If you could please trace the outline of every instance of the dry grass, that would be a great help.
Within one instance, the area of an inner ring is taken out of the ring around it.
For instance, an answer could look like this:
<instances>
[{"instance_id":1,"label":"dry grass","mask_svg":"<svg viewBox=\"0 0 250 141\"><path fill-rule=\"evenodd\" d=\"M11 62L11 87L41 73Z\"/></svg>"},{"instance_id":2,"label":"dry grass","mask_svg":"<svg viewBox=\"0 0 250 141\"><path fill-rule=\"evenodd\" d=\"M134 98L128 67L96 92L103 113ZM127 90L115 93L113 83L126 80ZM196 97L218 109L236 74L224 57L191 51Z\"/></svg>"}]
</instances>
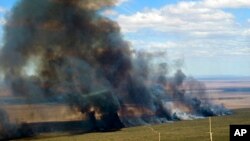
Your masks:
<instances>
[{"instance_id":1,"label":"dry grass","mask_svg":"<svg viewBox=\"0 0 250 141\"><path fill-rule=\"evenodd\" d=\"M81 120L83 117L81 113L74 110L68 106L67 105L59 104L36 104L30 105L26 104L23 104L19 105L5 105L0 107L5 110L8 113L10 122L13 123L20 123L24 122L28 123L37 122L56 121L66 121L77 120Z\"/></svg>"},{"instance_id":2,"label":"dry grass","mask_svg":"<svg viewBox=\"0 0 250 141\"><path fill-rule=\"evenodd\" d=\"M116 132L98 133L93 133L78 135L65 136L49 138L44 138L36 139L32 138L31 140L42 141L158 141L158 135L149 128L150 127L142 126L140 127L126 128ZM204 119L188 121L181 121L172 123L150 126L155 130L161 133L161 141L209 141L208 126L208 118ZM250 109L241 109L235 111L233 115L220 117L212 117L212 128L214 141L229 141L229 124L250 124Z\"/></svg>"}]
</instances>

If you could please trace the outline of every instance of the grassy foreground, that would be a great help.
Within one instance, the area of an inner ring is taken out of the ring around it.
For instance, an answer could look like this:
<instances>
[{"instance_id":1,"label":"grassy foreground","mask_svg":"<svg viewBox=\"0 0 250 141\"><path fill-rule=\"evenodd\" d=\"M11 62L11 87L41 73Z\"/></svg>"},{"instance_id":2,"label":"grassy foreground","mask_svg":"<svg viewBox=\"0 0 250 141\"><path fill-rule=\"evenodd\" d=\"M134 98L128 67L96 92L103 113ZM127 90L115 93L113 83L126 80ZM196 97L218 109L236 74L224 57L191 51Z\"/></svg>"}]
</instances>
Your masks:
<instances>
[{"instance_id":1,"label":"grassy foreground","mask_svg":"<svg viewBox=\"0 0 250 141\"><path fill-rule=\"evenodd\" d=\"M208 118L204 119L201 119L189 121L180 121L172 123L150 126L151 127L142 126L140 127L126 128L116 132L98 133L93 133L78 135L66 136L56 137L50 138L36 139L36 141L158 141L158 133L154 132L153 130L161 133L161 141L209 141L208 126ZM250 124L250 109L238 109L240 110L235 110L233 115L220 117L212 117L212 123L213 141L229 141L229 124ZM30 140L35 140L34 138Z\"/></svg>"}]
</instances>

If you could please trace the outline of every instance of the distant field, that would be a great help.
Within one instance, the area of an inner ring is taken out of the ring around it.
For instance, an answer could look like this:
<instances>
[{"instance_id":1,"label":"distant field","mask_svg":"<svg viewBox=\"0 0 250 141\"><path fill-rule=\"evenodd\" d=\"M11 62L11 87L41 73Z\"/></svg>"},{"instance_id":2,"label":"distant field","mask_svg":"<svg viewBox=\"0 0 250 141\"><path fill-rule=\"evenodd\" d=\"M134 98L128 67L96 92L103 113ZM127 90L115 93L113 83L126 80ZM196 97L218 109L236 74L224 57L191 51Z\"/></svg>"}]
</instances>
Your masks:
<instances>
[{"instance_id":1,"label":"distant field","mask_svg":"<svg viewBox=\"0 0 250 141\"><path fill-rule=\"evenodd\" d=\"M32 105L26 104L21 104L19 105L6 105L0 106L0 108L5 109L9 116L9 119L11 123L20 123L24 122L28 123L39 122L60 121L64 121L79 120L83 119L83 117L81 113L74 110L68 106L67 105L59 104L36 104Z\"/></svg>"},{"instance_id":2,"label":"distant field","mask_svg":"<svg viewBox=\"0 0 250 141\"><path fill-rule=\"evenodd\" d=\"M49 141L158 141L158 134L151 130L153 129L161 133L161 141L209 141L208 126L208 119L198 119L200 120L187 121L183 121L147 127L140 127L126 128L116 132L98 133L94 133L70 136L67 136L55 137L60 135L56 133L43 135L38 139L26 139L26 140ZM240 109L242 110L236 110L234 114L230 116L218 117L213 117L212 120L213 123L214 141L229 141L229 124L250 124L250 91L246 91L244 90L250 88L250 81L230 81L218 80L212 81L202 81L206 84L208 97L216 104L224 104L226 108L235 109ZM16 101L21 101L17 98L11 96L7 90L2 90L0 93L0 108L4 109L8 113L10 122L26 122L31 123L35 122L62 121L78 120L83 118L81 114L71 109L68 106L60 104L28 104L12 104ZM50 137L54 135L54 139ZM228 92L232 88L234 89ZM242 109L243 108L249 108L247 109Z\"/></svg>"},{"instance_id":3,"label":"distant field","mask_svg":"<svg viewBox=\"0 0 250 141\"><path fill-rule=\"evenodd\" d=\"M44 141L158 141L158 135L152 129L152 128L156 131L161 133L161 141L209 141L208 126L208 118L203 119L188 121L182 121L171 123L164 124L160 125L135 127L131 128L126 128L116 132L97 133L93 133L78 135L63 136L59 137L34 139L33 138L29 140ZM220 117L212 117L212 127L213 137L214 141L229 141L229 124L250 124L250 109L242 109L238 110L235 110L233 115Z\"/></svg>"},{"instance_id":4,"label":"distant field","mask_svg":"<svg viewBox=\"0 0 250 141\"><path fill-rule=\"evenodd\" d=\"M212 80L208 81L201 81L206 85L208 97L211 98L214 103L218 104L222 104L226 107L231 109L250 108L250 80Z\"/></svg>"},{"instance_id":5,"label":"distant field","mask_svg":"<svg viewBox=\"0 0 250 141\"><path fill-rule=\"evenodd\" d=\"M27 123L33 122L60 121L75 120L79 120L83 118L81 113L73 110L68 106L64 104L53 104L55 103L49 104L45 103L31 104L22 104L23 99L16 97L11 96L9 91L6 89L0 89L0 108L6 110L9 116L11 122L29 122ZM216 104L222 104L226 107L230 109L250 108L250 79L249 81L243 80L209 80L203 81L201 82L205 83L207 90L207 96ZM248 90L249 88L249 91L245 91Z\"/></svg>"},{"instance_id":6,"label":"distant field","mask_svg":"<svg viewBox=\"0 0 250 141\"><path fill-rule=\"evenodd\" d=\"M206 84L206 88L211 89L227 88L250 88L250 80L246 81L248 80L242 81L244 80L229 80L231 81L227 80L212 80L208 81L200 81Z\"/></svg>"}]
</instances>

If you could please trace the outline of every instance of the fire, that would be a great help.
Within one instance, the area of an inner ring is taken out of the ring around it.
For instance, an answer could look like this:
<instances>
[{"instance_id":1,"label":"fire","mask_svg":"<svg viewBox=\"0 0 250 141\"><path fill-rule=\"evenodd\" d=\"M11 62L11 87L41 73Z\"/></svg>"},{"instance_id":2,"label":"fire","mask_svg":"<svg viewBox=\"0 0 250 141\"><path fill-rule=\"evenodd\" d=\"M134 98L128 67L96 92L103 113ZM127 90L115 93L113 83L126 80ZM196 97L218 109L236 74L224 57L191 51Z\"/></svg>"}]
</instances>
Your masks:
<instances>
[{"instance_id":1,"label":"fire","mask_svg":"<svg viewBox=\"0 0 250 141\"><path fill-rule=\"evenodd\" d=\"M88 128L88 131L104 131L117 130L123 127L146 124L166 122L170 120L179 120L197 116L207 116L228 114L228 111L223 107L213 105L208 101L202 101L199 96L204 93L187 94L183 84L187 77L180 69L176 70L175 74L171 76L167 74L169 67L166 63L158 63L157 58L166 55L166 53L158 53L154 55L142 52L131 52L131 47L129 43L123 39L119 25L115 22L105 17L100 14L101 10L115 5L116 0L106 0L104 1L96 0L20 0L14 8L5 28L4 43L0 56L0 71L4 76L4 84L11 89L11 94L15 97L21 97L26 100L25 104L54 103L61 103L67 105L73 110L77 109L84 117L80 125ZM15 124L10 126L9 133L21 136L17 132L26 131L31 131L32 128L25 124L23 125ZM31 62L34 62L38 60L31 74L24 73ZM61 125L61 123L52 123L49 125ZM75 121L67 124L76 125ZM72 113L68 112L65 116ZM181 118L184 114L185 118ZM84 120L87 124L83 124ZM194 85L189 85L190 88Z\"/></svg>"}]
</instances>

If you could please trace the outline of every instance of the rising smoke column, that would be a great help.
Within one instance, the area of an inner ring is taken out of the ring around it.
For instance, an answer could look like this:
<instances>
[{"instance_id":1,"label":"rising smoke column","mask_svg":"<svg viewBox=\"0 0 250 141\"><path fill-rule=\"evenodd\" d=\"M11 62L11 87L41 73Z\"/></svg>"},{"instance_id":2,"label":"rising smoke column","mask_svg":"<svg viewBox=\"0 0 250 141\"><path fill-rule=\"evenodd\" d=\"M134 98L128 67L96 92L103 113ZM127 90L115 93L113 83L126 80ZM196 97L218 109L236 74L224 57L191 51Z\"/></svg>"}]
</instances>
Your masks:
<instances>
[{"instance_id":1,"label":"rising smoke column","mask_svg":"<svg viewBox=\"0 0 250 141\"><path fill-rule=\"evenodd\" d=\"M98 111L102 114L102 118L105 119L110 115L117 117L117 111L119 108L119 103L114 91L121 81L125 79L131 69L130 53L128 43L121 38L119 26L116 23L100 15L100 10L108 7L114 5L115 1L108 0L104 1L92 0L21 0L13 9L5 28L4 46L1 51L0 58L0 68L5 74L5 81L11 88L13 94L26 97L29 100L44 98L49 98L60 95L72 106L77 107L82 113L89 112ZM32 77L27 75L24 68L31 62L35 60L36 63L34 67L36 72ZM117 127L122 125L113 125ZM108 122L112 122L107 119Z\"/></svg>"},{"instance_id":2,"label":"rising smoke column","mask_svg":"<svg viewBox=\"0 0 250 141\"><path fill-rule=\"evenodd\" d=\"M42 99L65 102L74 108L87 115L89 120L92 124L94 130L106 130L109 128L120 128L124 126L139 125L149 123L160 123L178 118L172 111L173 107L166 104L166 101L175 101L176 99L185 106L191 109L191 114L197 114L203 116L207 116L202 112L206 109L210 109L210 104L204 104L197 98L186 96L182 86L183 81L186 77L184 73L179 69L173 77L168 77L163 72L155 76L151 71L149 64L149 60L143 54L137 54L136 58L132 58L129 43L123 40L120 31L118 24L105 17L101 16L101 10L114 5L116 1L110 0L31 0L20 0L13 9L5 28L4 45L0 53L0 71L4 72L5 76L5 83L12 89L12 94L25 97L27 102ZM123 111L122 109L126 109L127 105L138 108L142 112L148 114L136 116L132 112L133 117L127 117L128 112L125 110L118 117L118 111ZM27 68L34 71L32 76L28 75ZM160 64L165 73L167 65ZM218 115L214 111L207 110L212 115ZM33 66L29 66L30 62L33 62ZM157 81L152 80L152 75ZM100 122L95 118L101 118ZM95 116L98 113L100 117Z\"/></svg>"},{"instance_id":3,"label":"rising smoke column","mask_svg":"<svg viewBox=\"0 0 250 141\"><path fill-rule=\"evenodd\" d=\"M5 43L1 53L1 68L6 74L6 79L20 79L24 76L23 69L30 59L39 58L39 62L37 65L37 75L38 77L46 87L50 88L64 81L68 81L73 82L78 74L74 73L82 73L79 75L85 75L84 71L93 71L92 68L100 74L105 76L112 86L118 85L120 79L124 76L130 68L129 51L128 45L121 37L118 25L106 18L102 17L98 14L98 9L102 6L107 6L111 4L111 1L104 2L80 0L43 0L45 1L35 0L33 1L21 0L13 10L5 30ZM81 88L87 91L91 88ZM89 83L85 81L82 83Z\"/></svg>"}]
</instances>

